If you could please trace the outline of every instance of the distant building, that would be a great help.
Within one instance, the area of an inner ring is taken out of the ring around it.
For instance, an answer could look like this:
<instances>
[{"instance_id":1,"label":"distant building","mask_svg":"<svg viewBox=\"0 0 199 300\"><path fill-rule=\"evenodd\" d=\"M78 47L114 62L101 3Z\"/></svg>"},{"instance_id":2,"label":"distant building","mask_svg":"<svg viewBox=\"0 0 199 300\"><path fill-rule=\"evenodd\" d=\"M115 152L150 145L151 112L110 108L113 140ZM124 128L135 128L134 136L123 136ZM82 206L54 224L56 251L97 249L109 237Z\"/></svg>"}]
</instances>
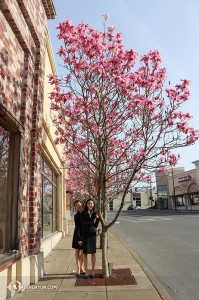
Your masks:
<instances>
[{"instance_id":1,"label":"distant building","mask_svg":"<svg viewBox=\"0 0 199 300\"><path fill-rule=\"evenodd\" d=\"M196 168L188 171L184 171L184 168L170 168L170 175L159 174L161 173L156 173L156 180L157 192L155 200L160 201L164 203L162 209L176 209L192 210L199 209L199 160L193 162Z\"/></svg>"},{"instance_id":2,"label":"distant building","mask_svg":"<svg viewBox=\"0 0 199 300\"><path fill-rule=\"evenodd\" d=\"M145 189L140 189L140 191L129 192L127 193L125 198L124 203L122 210L127 210L128 206L132 205L141 207L142 209L146 209L154 205L154 201L150 201L150 189L148 188L143 188ZM118 198L109 203L108 211L112 211L112 210L116 211L119 209L121 202L122 196L121 194ZM139 191L139 188L138 189Z\"/></svg>"}]
</instances>

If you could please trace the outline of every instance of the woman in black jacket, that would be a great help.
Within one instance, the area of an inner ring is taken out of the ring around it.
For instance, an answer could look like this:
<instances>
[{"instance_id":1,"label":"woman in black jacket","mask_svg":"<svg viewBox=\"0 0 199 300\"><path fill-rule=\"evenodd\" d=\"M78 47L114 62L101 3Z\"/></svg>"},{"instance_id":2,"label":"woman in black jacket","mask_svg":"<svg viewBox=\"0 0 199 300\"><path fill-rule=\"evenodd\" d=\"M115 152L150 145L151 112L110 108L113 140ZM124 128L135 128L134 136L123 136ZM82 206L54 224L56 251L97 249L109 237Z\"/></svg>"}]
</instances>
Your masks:
<instances>
[{"instance_id":1,"label":"woman in black jacket","mask_svg":"<svg viewBox=\"0 0 199 300\"><path fill-rule=\"evenodd\" d=\"M74 216L75 227L73 235L72 246L75 250L75 256L77 268L77 276L81 274L85 274L85 272L83 266L83 249L81 241L82 232L81 219L81 214L83 210L82 204L80 200L77 200L74 202L74 206L77 211L77 212Z\"/></svg>"},{"instance_id":2,"label":"woman in black jacket","mask_svg":"<svg viewBox=\"0 0 199 300\"><path fill-rule=\"evenodd\" d=\"M96 259L96 254L95 256L96 250L96 228L98 227L99 221L99 217L97 213L96 211L95 213L95 205L94 201L90 198L86 201L84 210L81 214L82 234L83 252L85 271L85 277L87 280L88 276L88 262L87 255L91 253L91 267L92 265L91 277L94 278L94 271Z\"/></svg>"}]
</instances>

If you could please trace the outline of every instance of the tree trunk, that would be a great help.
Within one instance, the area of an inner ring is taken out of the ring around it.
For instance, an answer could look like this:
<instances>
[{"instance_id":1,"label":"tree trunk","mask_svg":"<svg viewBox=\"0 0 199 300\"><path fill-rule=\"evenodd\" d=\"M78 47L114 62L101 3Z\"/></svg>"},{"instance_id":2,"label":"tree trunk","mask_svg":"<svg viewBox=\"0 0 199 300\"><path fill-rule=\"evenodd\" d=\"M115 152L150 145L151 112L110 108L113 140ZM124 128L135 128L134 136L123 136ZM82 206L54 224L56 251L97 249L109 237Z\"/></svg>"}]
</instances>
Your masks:
<instances>
[{"instance_id":1,"label":"tree trunk","mask_svg":"<svg viewBox=\"0 0 199 300\"><path fill-rule=\"evenodd\" d=\"M103 278L108 278L109 276L108 262L107 255L108 236L108 231L106 227L102 225L102 234L101 232L102 236L102 274Z\"/></svg>"}]
</instances>

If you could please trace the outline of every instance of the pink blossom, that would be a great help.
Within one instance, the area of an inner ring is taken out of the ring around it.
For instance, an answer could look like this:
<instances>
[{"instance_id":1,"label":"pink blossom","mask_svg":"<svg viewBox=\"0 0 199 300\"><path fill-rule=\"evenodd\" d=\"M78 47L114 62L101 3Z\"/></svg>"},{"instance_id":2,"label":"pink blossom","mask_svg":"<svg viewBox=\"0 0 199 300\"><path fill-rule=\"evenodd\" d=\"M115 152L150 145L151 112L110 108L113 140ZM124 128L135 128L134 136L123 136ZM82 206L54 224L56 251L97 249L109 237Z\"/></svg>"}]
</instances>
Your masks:
<instances>
[{"instance_id":1,"label":"pink blossom","mask_svg":"<svg viewBox=\"0 0 199 300\"><path fill-rule=\"evenodd\" d=\"M109 17L108 13L105 14L101 16L104 16L104 18L106 21Z\"/></svg>"}]
</instances>

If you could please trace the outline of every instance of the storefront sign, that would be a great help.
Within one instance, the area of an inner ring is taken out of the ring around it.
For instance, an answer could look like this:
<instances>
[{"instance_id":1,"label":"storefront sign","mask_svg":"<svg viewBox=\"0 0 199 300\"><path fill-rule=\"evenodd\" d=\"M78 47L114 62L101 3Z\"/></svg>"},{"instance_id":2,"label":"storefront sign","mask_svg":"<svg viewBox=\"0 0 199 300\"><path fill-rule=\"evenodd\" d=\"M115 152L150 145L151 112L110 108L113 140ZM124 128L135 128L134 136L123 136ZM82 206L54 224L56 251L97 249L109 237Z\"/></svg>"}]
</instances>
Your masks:
<instances>
[{"instance_id":1,"label":"storefront sign","mask_svg":"<svg viewBox=\"0 0 199 300\"><path fill-rule=\"evenodd\" d=\"M191 176L189 175L184 177L178 178L178 182L182 182L191 180Z\"/></svg>"}]
</instances>

